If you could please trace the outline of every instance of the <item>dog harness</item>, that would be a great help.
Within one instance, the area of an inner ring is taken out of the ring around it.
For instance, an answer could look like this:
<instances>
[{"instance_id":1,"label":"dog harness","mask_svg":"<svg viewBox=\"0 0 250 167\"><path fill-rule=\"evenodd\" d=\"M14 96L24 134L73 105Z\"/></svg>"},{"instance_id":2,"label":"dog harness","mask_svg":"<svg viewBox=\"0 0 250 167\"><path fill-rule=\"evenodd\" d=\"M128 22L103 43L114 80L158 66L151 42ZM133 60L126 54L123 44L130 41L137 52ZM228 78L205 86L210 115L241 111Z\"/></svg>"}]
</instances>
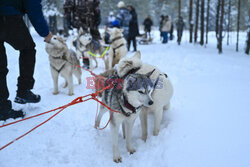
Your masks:
<instances>
[{"instance_id":1,"label":"dog harness","mask_svg":"<svg viewBox=\"0 0 250 167\"><path fill-rule=\"evenodd\" d=\"M123 42L122 44L118 46L115 48L113 48L114 58L115 56L116 50L121 47L125 45L124 44ZM122 36L114 38L111 42L111 44L118 40L124 38Z\"/></svg>"},{"instance_id":2,"label":"dog harness","mask_svg":"<svg viewBox=\"0 0 250 167\"><path fill-rule=\"evenodd\" d=\"M61 72L61 71L64 67L68 61L67 61L66 57L66 53L64 54L60 57L51 57L54 59L61 59L65 61L62 66L58 69L51 64L50 63L50 67L59 73Z\"/></svg>"}]
</instances>

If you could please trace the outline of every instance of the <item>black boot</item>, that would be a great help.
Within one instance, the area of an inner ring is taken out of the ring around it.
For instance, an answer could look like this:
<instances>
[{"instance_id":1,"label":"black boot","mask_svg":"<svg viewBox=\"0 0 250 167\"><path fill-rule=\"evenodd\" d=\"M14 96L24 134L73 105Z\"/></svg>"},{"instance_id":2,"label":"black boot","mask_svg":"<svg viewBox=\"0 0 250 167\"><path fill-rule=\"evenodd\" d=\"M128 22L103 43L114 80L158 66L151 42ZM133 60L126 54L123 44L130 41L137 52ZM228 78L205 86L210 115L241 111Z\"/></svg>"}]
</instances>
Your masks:
<instances>
[{"instance_id":1,"label":"black boot","mask_svg":"<svg viewBox=\"0 0 250 167\"><path fill-rule=\"evenodd\" d=\"M0 121L6 121L8 119L12 118L14 119L19 118L23 118L24 116L24 114L22 110L17 111L12 109L8 109L0 111Z\"/></svg>"},{"instance_id":2,"label":"black boot","mask_svg":"<svg viewBox=\"0 0 250 167\"><path fill-rule=\"evenodd\" d=\"M17 94L15 99L14 102L21 104L32 103L36 103L40 102L41 98L40 95L37 95L32 92L33 91L27 90L25 91L17 91Z\"/></svg>"}]
</instances>

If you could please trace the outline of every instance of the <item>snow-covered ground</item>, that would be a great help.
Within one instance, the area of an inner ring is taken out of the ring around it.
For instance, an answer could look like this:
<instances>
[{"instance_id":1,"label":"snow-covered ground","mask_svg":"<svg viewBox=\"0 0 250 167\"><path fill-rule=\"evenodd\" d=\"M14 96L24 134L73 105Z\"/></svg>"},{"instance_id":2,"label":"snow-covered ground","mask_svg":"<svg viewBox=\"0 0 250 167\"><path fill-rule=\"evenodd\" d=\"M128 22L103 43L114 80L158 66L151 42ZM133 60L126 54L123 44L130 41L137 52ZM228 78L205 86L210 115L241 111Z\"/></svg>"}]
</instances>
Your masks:
<instances>
[{"instance_id":1,"label":"snow-covered ground","mask_svg":"<svg viewBox=\"0 0 250 167\"><path fill-rule=\"evenodd\" d=\"M140 123L138 118L134 127L132 142L138 152L130 156L126 150L125 143L120 133L119 142L120 152L124 162L120 164L115 164L112 159L111 134L109 128L102 131L94 130L94 123L96 108L96 103L91 101L68 108L55 118L32 133L8 147L0 152L0 167L90 167L104 167L117 166L130 167L134 166L139 167L237 167L249 167L250 161L250 57L244 54L245 33L241 34L240 47L240 53L235 53L235 41L232 37L230 46L224 45L223 54L217 54L216 43L213 33L210 34L209 46L203 47L198 44L188 44L188 33L184 34L183 43L179 47L174 40L165 45L161 44L158 39L158 32L154 33L156 43L137 47L142 53L143 61L156 66L169 75L174 87L174 95L170 110L165 112L159 136L152 136L153 126L153 116L149 116L149 136L146 143L140 139L141 134ZM45 51L43 39L34 34L33 36L37 45L37 61L35 75L36 82L34 92L42 95L42 101L38 104L20 105L13 103L13 108L22 109L30 116L68 103L77 97L92 93L92 90L86 89L86 82L85 78L90 76L88 72L83 72L83 84L79 86L75 83L75 94L72 98L67 95L67 89L62 88L63 79L60 80L60 95L52 96L52 80L49 68L48 56ZM29 130L50 116L51 114L0 129L0 147ZM9 66L8 82L11 100L15 98L16 82L19 73L18 58L18 53L6 44ZM103 71L104 63L99 61L100 68L95 70L96 73ZM106 113L102 123L104 125L109 117Z\"/></svg>"}]
</instances>

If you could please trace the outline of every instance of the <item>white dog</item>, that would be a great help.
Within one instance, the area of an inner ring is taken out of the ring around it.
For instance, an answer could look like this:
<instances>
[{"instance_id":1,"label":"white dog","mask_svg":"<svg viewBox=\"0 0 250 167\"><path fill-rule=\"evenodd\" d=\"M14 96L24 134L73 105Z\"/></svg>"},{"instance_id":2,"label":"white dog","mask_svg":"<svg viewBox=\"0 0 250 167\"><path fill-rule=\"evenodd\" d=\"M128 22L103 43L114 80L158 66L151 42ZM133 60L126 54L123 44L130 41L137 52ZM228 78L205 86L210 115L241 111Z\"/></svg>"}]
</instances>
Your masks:
<instances>
[{"instance_id":1,"label":"white dog","mask_svg":"<svg viewBox=\"0 0 250 167\"><path fill-rule=\"evenodd\" d=\"M146 107L142 107L142 111L140 112L140 116L142 131L142 138L145 142L147 138L147 116L150 112L154 114L154 130L153 134L156 136L158 135L160 130L160 126L162 119L163 111L167 110L169 108L170 104L170 100L173 95L173 87L168 76L155 67L151 65L142 63L140 54L136 55L138 56L134 56L131 58L125 58L121 60L117 67L117 69L118 75L122 76L126 72L131 70L131 68L140 67L140 69L136 72L140 74L145 74L150 71L155 70L153 74L149 77L152 81L156 82L156 84L152 93L152 98L154 102L152 106ZM130 66L126 65L129 61Z\"/></svg>"},{"instance_id":2,"label":"white dog","mask_svg":"<svg viewBox=\"0 0 250 167\"><path fill-rule=\"evenodd\" d=\"M111 45L110 46L108 60L107 65L108 63L108 68L106 68L106 70L110 70L111 69L124 57L125 57L128 51L127 48L127 43L124 37L123 36L123 30L121 29L115 28L111 28L113 29L108 28L106 32L110 34Z\"/></svg>"},{"instance_id":3,"label":"white dog","mask_svg":"<svg viewBox=\"0 0 250 167\"><path fill-rule=\"evenodd\" d=\"M69 86L69 91L68 93L71 97L73 94L73 73L77 78L80 85L81 83L81 76L82 72L80 67L79 69L80 64L79 60L77 58L76 53L71 50L69 50L64 39L58 36L54 35L49 43L46 44L46 50L49 55L50 67L53 80L54 84L54 89L53 94L58 94L58 81L59 73L65 80L65 87Z\"/></svg>"}]
</instances>

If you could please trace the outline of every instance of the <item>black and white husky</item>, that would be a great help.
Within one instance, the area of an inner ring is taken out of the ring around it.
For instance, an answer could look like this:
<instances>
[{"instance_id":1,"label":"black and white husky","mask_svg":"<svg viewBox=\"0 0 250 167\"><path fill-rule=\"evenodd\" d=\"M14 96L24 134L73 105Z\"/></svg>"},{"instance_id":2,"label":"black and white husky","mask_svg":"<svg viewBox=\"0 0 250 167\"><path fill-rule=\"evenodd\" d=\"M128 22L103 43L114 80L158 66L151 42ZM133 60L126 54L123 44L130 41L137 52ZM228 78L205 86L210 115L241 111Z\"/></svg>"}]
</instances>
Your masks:
<instances>
[{"instance_id":1,"label":"black and white husky","mask_svg":"<svg viewBox=\"0 0 250 167\"><path fill-rule=\"evenodd\" d=\"M111 126L113 142L113 157L115 162L121 162L121 158L118 149L118 132L120 124L123 123L123 133L126 140L127 145L127 149L131 154L135 151L131 145L130 141L131 137L133 124L139 113L140 113L140 117L142 130L142 138L145 142L147 138L147 117L148 113L152 112L155 116L154 127L154 135L158 135L160 130L160 126L162 119L163 111L168 109L170 104L170 100L173 95L173 88L171 83L167 75L163 73L155 67L147 64L143 64L141 60L141 56L138 51L133 57L127 58L122 59L113 71L108 72L113 75L115 70L119 78L123 78L124 80L121 90L112 89L106 91L102 94L102 98L105 103L113 109L117 110L121 112L121 114L114 113L111 122ZM99 126L101 118L105 110L103 107L98 116L95 127Z\"/></svg>"},{"instance_id":2,"label":"black and white husky","mask_svg":"<svg viewBox=\"0 0 250 167\"><path fill-rule=\"evenodd\" d=\"M137 74L136 71L140 69L135 68L128 71L125 75L121 76L113 76L106 81L114 83L114 87L105 91L102 96L102 100L107 106L111 106L113 110L119 111L119 113L113 113L110 126L111 126L113 145L113 160L116 162L121 162L121 158L118 149L118 134L120 125L123 124L123 132L126 139L127 150L132 154L136 151L131 144L131 138L133 125L136 118L138 117L142 107L144 106L148 107L154 104L151 95L154 85L154 83L150 80L150 76L154 73L154 69L145 74ZM96 122L96 128L99 127L100 121L102 116L107 109L102 106Z\"/></svg>"},{"instance_id":3,"label":"black and white husky","mask_svg":"<svg viewBox=\"0 0 250 167\"><path fill-rule=\"evenodd\" d=\"M83 31L81 27L78 33L78 36L72 42L73 46L77 49L76 50L78 56L83 58L86 57L89 59L89 67L92 72L94 68L93 64L93 60L94 61L96 65L95 67L99 66L96 58L96 55L101 56L103 55L107 47L102 44L102 41L93 40L90 34ZM107 69L107 64L105 60L105 57L101 58L103 59L105 64L105 68ZM89 53L91 52L92 54Z\"/></svg>"}]
</instances>

